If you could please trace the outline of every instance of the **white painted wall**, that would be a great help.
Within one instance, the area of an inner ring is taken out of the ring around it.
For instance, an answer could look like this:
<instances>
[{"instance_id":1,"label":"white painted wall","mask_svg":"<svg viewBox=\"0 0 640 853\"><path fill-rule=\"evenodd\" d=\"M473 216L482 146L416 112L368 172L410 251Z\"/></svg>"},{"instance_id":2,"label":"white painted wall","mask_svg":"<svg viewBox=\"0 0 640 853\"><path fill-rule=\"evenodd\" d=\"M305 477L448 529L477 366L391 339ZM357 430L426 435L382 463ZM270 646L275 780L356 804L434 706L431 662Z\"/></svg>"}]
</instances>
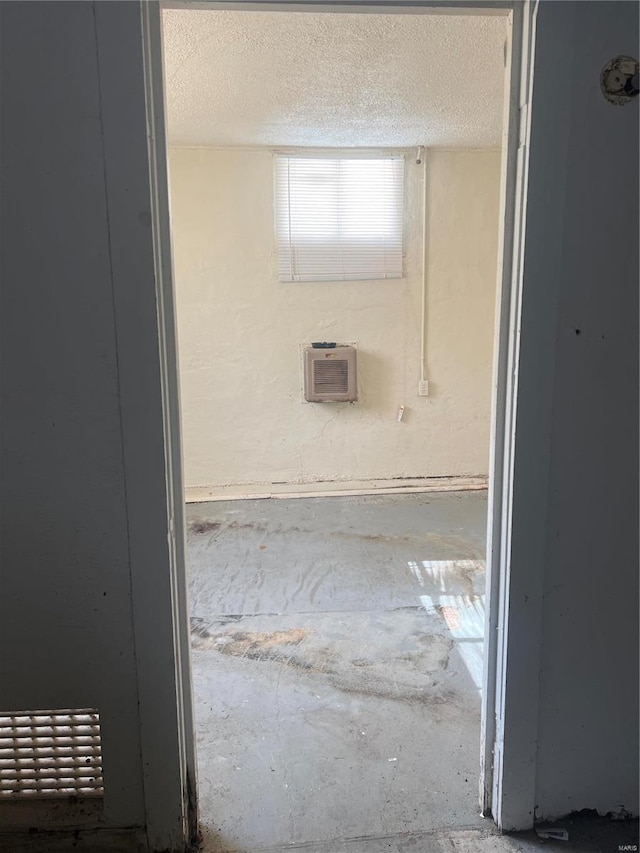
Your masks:
<instances>
[{"instance_id":1,"label":"white painted wall","mask_svg":"<svg viewBox=\"0 0 640 853\"><path fill-rule=\"evenodd\" d=\"M496 271L500 154L494 151L428 151L428 249L426 353L430 398L419 398L422 255L423 168L407 157L405 279L384 282L278 283L273 220L273 154L268 150L174 149L170 153L171 206L178 311L186 487L279 482L297 482L487 474ZM357 342L359 355L359 400L357 404L302 404L299 344L318 340ZM404 422L395 420L399 405L405 405Z\"/></svg>"},{"instance_id":2,"label":"white painted wall","mask_svg":"<svg viewBox=\"0 0 640 853\"><path fill-rule=\"evenodd\" d=\"M178 743L179 695L171 589L167 477L166 473L145 103L140 3L32 3L0 4L2 81L1 306L2 372L0 670L0 710L5 711L97 707L101 718L105 788L103 815L59 801L53 813L32 807L19 812L0 802L0 847L10 825L100 827L103 832L85 842L91 850L152 850L184 851L184 789ZM3 849L28 850L27 842L10 842Z\"/></svg>"}]
</instances>

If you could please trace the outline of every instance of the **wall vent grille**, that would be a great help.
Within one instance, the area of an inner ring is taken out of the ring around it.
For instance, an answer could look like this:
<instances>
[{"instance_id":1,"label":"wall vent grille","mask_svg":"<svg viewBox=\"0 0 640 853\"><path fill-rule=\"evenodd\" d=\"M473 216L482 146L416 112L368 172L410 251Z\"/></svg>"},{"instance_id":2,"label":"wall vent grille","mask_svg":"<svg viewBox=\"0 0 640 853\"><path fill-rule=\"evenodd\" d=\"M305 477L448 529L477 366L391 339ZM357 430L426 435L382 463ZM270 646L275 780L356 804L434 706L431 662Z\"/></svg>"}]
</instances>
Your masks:
<instances>
[{"instance_id":1,"label":"wall vent grille","mask_svg":"<svg viewBox=\"0 0 640 853\"><path fill-rule=\"evenodd\" d=\"M0 800L10 799L64 797L103 797L103 783L99 713L94 709L38 711L0 714Z\"/></svg>"},{"instance_id":2,"label":"wall vent grille","mask_svg":"<svg viewBox=\"0 0 640 853\"><path fill-rule=\"evenodd\" d=\"M357 400L356 351L355 346L335 346L331 347L304 347L304 397L309 402L351 402Z\"/></svg>"},{"instance_id":3,"label":"wall vent grille","mask_svg":"<svg viewBox=\"0 0 640 853\"><path fill-rule=\"evenodd\" d=\"M313 360L313 382L316 393L321 394L348 394L348 381L349 377L348 362L346 359L337 359L332 361L323 360L325 361Z\"/></svg>"}]
</instances>

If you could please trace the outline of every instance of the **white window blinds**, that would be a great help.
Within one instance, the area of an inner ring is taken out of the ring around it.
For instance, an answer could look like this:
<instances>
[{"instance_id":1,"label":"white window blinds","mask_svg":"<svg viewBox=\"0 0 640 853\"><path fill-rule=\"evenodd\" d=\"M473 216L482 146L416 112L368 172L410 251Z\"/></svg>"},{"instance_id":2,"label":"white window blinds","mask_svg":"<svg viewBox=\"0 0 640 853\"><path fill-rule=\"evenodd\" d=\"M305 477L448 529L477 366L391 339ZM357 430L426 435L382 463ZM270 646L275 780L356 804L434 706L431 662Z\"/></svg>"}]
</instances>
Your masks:
<instances>
[{"instance_id":1,"label":"white window blinds","mask_svg":"<svg viewBox=\"0 0 640 853\"><path fill-rule=\"evenodd\" d=\"M404 163L403 157L358 157L338 158L279 155L276 159L276 228L279 262L279 277L281 281L314 281L363 280L402 277L403 249Z\"/></svg>"}]
</instances>

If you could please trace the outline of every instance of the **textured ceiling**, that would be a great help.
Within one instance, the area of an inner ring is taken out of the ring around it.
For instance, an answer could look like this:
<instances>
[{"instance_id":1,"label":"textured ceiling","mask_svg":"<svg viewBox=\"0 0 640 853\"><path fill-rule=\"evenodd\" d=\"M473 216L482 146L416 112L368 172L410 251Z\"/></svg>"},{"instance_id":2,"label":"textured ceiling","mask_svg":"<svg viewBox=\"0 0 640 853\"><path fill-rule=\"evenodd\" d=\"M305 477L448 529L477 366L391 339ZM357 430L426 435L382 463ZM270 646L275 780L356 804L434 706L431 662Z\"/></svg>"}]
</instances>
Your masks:
<instances>
[{"instance_id":1,"label":"textured ceiling","mask_svg":"<svg viewBox=\"0 0 640 853\"><path fill-rule=\"evenodd\" d=\"M352 14L187 10L165 10L164 23L169 143L174 145L257 146L413 146L492 147L500 144L506 26L505 17L409 14Z\"/></svg>"}]
</instances>

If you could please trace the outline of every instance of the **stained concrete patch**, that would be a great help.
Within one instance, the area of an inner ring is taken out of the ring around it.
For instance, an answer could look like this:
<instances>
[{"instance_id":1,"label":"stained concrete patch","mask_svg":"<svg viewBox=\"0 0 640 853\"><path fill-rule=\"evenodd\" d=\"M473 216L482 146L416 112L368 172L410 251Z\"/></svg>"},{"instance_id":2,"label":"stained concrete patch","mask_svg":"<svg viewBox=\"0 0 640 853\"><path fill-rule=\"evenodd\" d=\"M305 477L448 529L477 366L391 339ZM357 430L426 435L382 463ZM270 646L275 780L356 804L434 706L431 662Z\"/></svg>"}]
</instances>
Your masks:
<instances>
[{"instance_id":1,"label":"stained concrete patch","mask_svg":"<svg viewBox=\"0 0 640 853\"><path fill-rule=\"evenodd\" d=\"M188 522L187 530L189 534L193 534L197 536L210 534L216 532L231 532L241 530L246 530L263 531L268 528L265 524L248 522L244 523L226 519L214 520L204 517L202 518L195 518Z\"/></svg>"},{"instance_id":2,"label":"stained concrete patch","mask_svg":"<svg viewBox=\"0 0 640 853\"><path fill-rule=\"evenodd\" d=\"M204 518L202 519L195 519L190 522L188 526L188 532L197 535L209 534L218 531L222 524L220 521L215 521Z\"/></svg>"},{"instance_id":3,"label":"stained concrete patch","mask_svg":"<svg viewBox=\"0 0 640 853\"><path fill-rule=\"evenodd\" d=\"M233 622L232 627L221 628L204 620L192 620L192 643L194 648L240 659L260 661L266 665L280 664L300 670L301 677L321 679L344 692L398 701L423 703L435 707L450 704L450 716L461 709L475 707L476 703L450 689L443 676L448 668L454 643L441 618L421 611L397 611L389 613L363 614L311 614L292 616L248 616Z\"/></svg>"},{"instance_id":4,"label":"stained concrete patch","mask_svg":"<svg viewBox=\"0 0 640 853\"><path fill-rule=\"evenodd\" d=\"M281 630L268 633L264 632L238 631L217 633L206 637L215 651L225 654L258 660L269 660L281 662L286 662L291 659L291 655L287 653L286 649L292 646L299 646L309 633L308 629L295 628L288 630Z\"/></svg>"}]
</instances>

